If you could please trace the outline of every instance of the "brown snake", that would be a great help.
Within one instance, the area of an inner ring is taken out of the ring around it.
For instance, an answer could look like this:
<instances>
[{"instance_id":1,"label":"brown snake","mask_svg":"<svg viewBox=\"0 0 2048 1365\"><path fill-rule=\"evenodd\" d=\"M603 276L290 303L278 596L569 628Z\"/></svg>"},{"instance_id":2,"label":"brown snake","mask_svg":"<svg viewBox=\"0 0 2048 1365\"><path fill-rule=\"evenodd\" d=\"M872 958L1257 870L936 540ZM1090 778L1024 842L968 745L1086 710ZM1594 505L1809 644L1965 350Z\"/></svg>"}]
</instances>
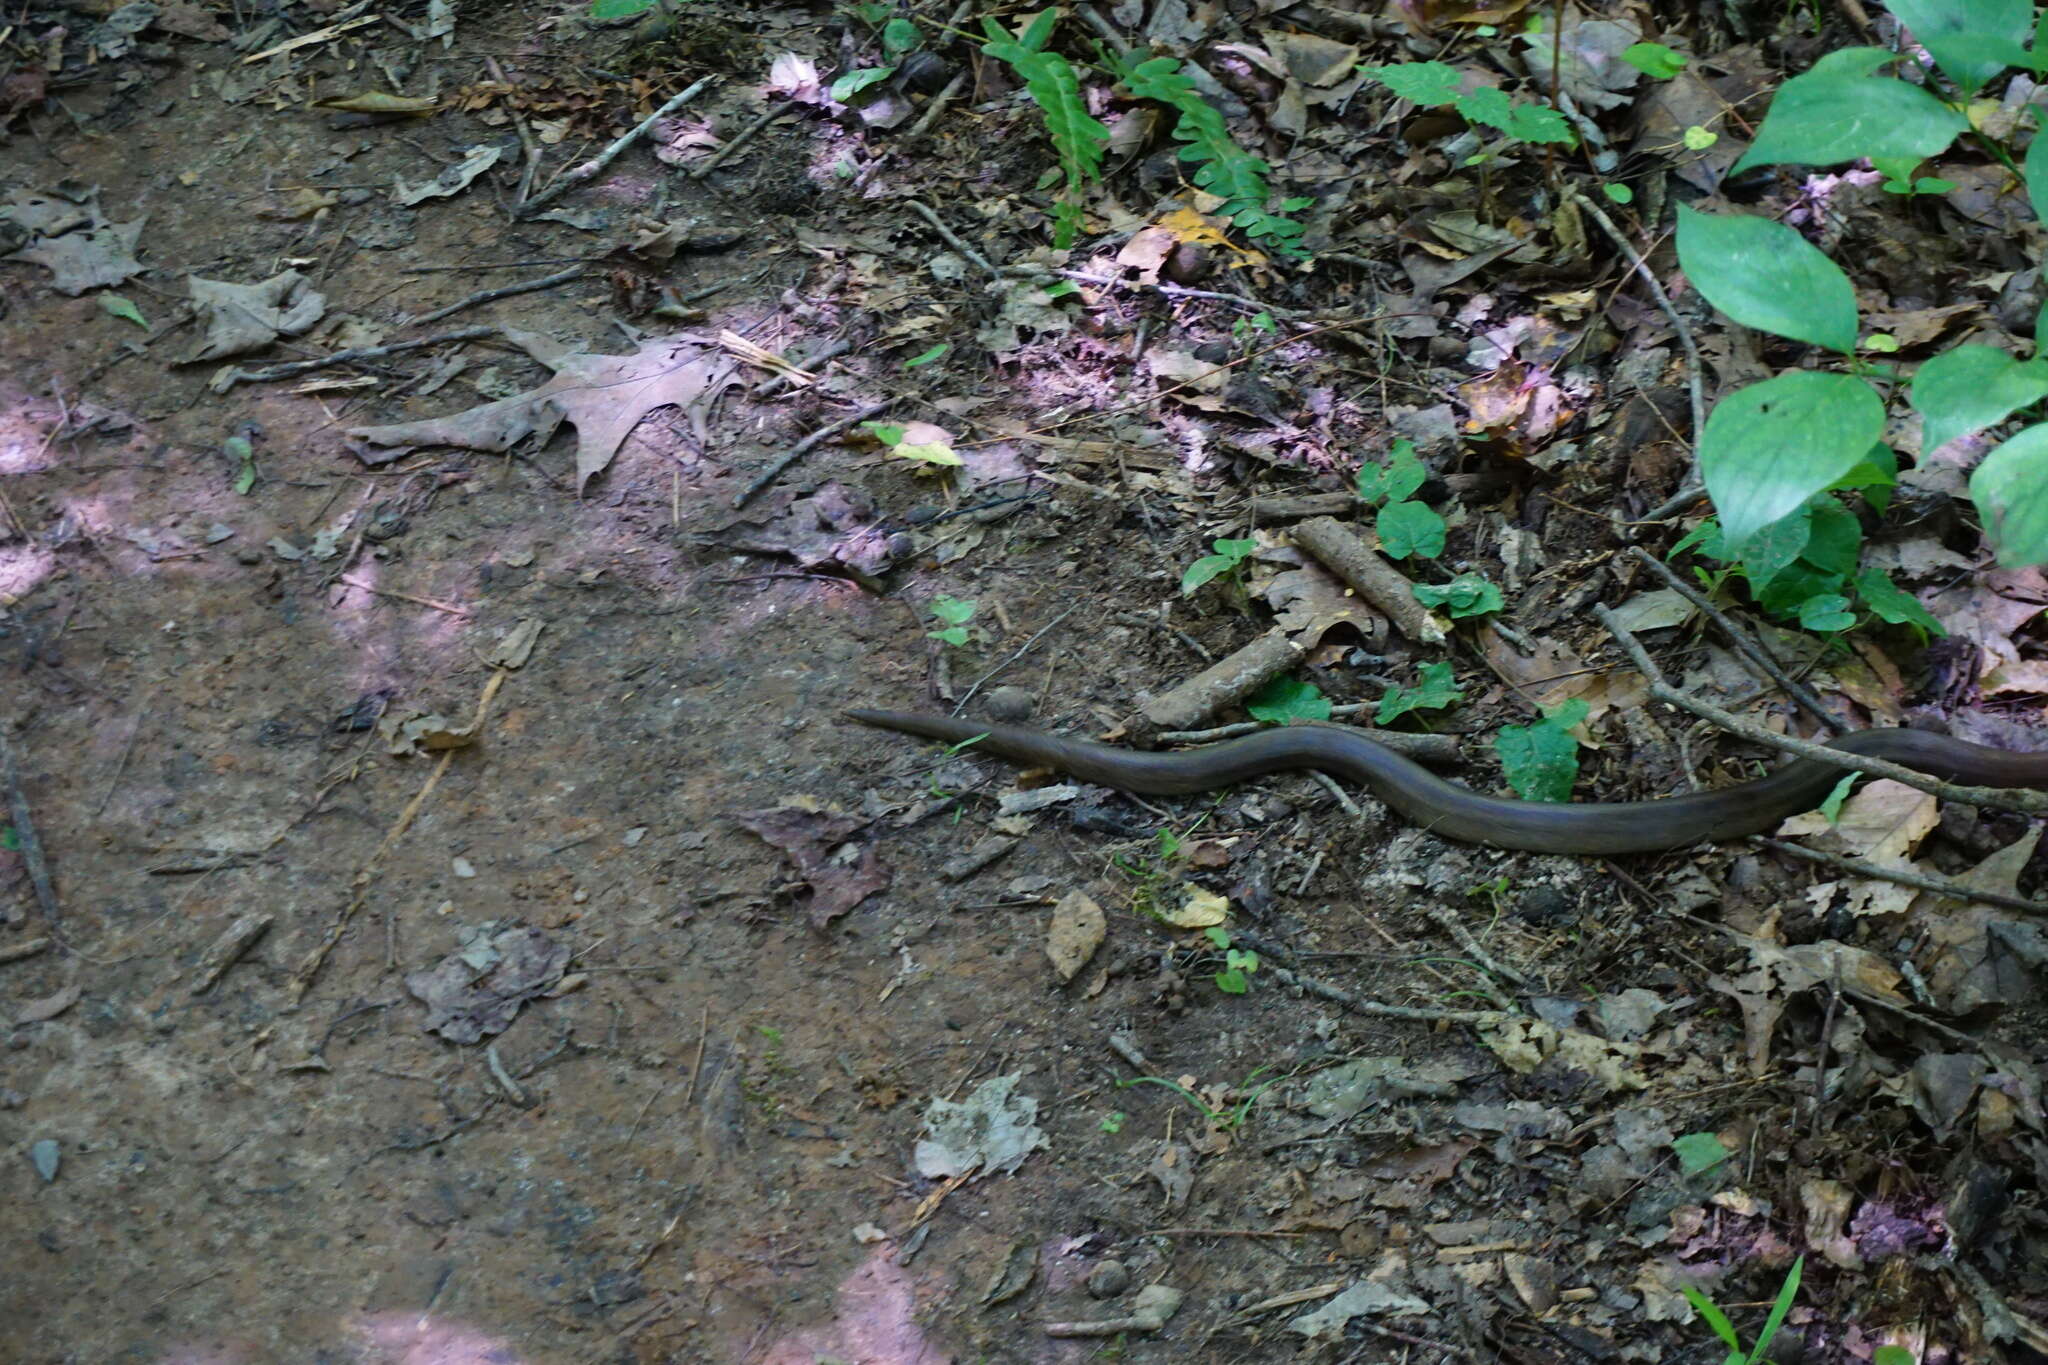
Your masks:
<instances>
[{"instance_id":1,"label":"brown snake","mask_svg":"<svg viewBox=\"0 0 2048 1365\"><path fill-rule=\"evenodd\" d=\"M1210 790L1273 772L1315 770L1359 782L1403 816L1440 836L1493 847L1550 853L1607 854L1659 851L1758 833L1821 802L1847 770L1812 759L1799 758L1765 777L1722 789L1634 803L1545 803L1491 797L1448 782L1385 746L1342 726L1307 725L1268 730L1184 751L1163 753L1129 750L1010 725L881 710L850 710L846 716L863 724L953 743L976 740L972 751L1060 770L1084 780L1143 794L1183 794ZM1942 780L1981 786L2048 790L2048 753L2014 753L1910 728L1848 732L1828 744L1851 754L1883 758Z\"/></svg>"}]
</instances>

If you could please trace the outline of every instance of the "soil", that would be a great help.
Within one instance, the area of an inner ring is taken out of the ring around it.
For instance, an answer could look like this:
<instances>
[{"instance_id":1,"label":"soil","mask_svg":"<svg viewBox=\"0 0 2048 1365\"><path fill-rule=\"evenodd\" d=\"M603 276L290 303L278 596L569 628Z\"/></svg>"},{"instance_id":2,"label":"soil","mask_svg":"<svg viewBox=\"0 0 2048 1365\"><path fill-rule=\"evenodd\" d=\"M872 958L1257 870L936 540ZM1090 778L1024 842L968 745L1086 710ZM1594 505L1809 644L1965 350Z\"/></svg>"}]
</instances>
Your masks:
<instances>
[{"instance_id":1,"label":"soil","mask_svg":"<svg viewBox=\"0 0 2048 1365\"><path fill-rule=\"evenodd\" d=\"M695 243L666 263L615 255L576 279L406 330L401 321L596 254L587 231L508 217L522 145L502 115L343 127L296 88L238 104L216 96L243 54L183 38L14 122L0 190L90 186L112 222L147 217L126 296L148 331L19 261L0 265L0 663L14 841L31 832L50 874L12 848L0 928L1 1358L26 1362L770 1362L1719 1359L1673 1286L1682 1262L1750 1327L1816 1229L1814 1180L1919 1215L1988 1180L2013 1203L1974 1273L2039 1314L2041 1139L1933 1139L1905 1100L1812 1106L1831 997L1811 993L1761 1075L1720 977L1743 969L1719 924L1818 940L1806 868L1738 848L1615 863L1459 847L1297 776L1171 801L1056 791L987 761L842 723L845 706L1028 711L1035 723L1099 733L1267 629L1265 606L1233 581L1183 597L1180 571L1255 519L1251 498L1337 489L1362 447L1388 439L1384 373L1323 383L1332 405L1299 423L1330 455L1286 465L1195 447L1189 419L1157 420L1130 360L1136 316L991 359L969 341L995 304L926 268L944 245L898 202L915 184L843 174L861 134L796 111L701 181L634 149L556 207L686 224ZM586 484L568 434L501 452L370 446L349 428L440 416L544 382L548 370L500 339L214 389L222 364L253 368L470 325L512 328L603 354L680 331L733 380L695 413L659 407ZM546 160L570 165L699 73L728 78L682 117L730 137L761 107L746 84L785 46L828 56L838 21L777 9L658 43L556 31L503 8L463 18L453 51L393 48L457 84L490 79L486 60L608 92ZM1580 581L1630 588L1604 509L1637 512L1676 482L1649 443L1557 480L1469 455L1435 462L1426 496L1472 507L1445 562L1499 569L1496 504L1542 531L1548 564L1507 619L1593 652ZM1894 1259L1808 1260L1802 1359L1859 1359L1899 1323L1953 1344L1976 1311L1908 1237ZM185 274L250 283L294 267L326 298L331 321L250 357L190 362L205 325L180 324ZM1518 1069L1460 1013L1523 1001L1531 1019L1586 1022L1636 990L1667 1015L1629 1056L1646 1089L1555 1057ZM918 1153L935 1102L963 1103L1012 1077L1038 1145L972 1177L937 1175ZM922 470L857 440L826 440L740 510L747 484L810 432L916 386L891 417L967 432L958 470ZM1624 800L1685 785L1684 721L1642 715L1587 761L1579 792ZM1341 702L1437 657L1379 626L1328 635L1303 672ZM975 195L1030 191L993 121L987 148L942 144L956 225ZM1228 949L1173 919L1192 890L1228 898L1236 940L1265 950L1242 995L1218 988ZM797 388L717 347L721 330L795 356L836 334L856 345ZM1459 732L1534 716L1467 641ZM385 188L429 179L482 143L509 154L465 192L398 209ZM1185 344L1231 344L1236 312L1176 302L1146 319ZM1667 1144L1708 1132L1736 1152L1737 1184L1687 1183ZM1360 1282L1411 1302L1314 1335L1297 1320ZM335 41L300 59L323 93L372 84L365 46ZM1047 946L1082 896L1107 927L1068 981ZM1293 404L1282 353L1209 422ZM459 747L392 754L384 725L424 714ZM1348 1114L1311 1085L1362 1059L1380 1069ZM934 640L937 597L976 602L965 646ZM2041 1060L2038 1005L1983 1035ZM1281 966L1397 1012L1366 1014L1275 979ZM1432 363L1418 343L1388 374L1426 404ZM1344 275L1289 298L1351 308L1370 290ZM276 216L301 184L341 196L314 220ZM1152 1285L1180 1295L1164 1324L1126 1323ZM1695 636L1669 663L1711 673L1729 658ZM635 59L651 94L588 75ZM903 359L947 339L955 353L915 378ZM1065 447L1013 437L1079 416ZM878 332L912 317L914 347L877 345ZM1363 364L1318 340L1316 364Z\"/></svg>"}]
</instances>

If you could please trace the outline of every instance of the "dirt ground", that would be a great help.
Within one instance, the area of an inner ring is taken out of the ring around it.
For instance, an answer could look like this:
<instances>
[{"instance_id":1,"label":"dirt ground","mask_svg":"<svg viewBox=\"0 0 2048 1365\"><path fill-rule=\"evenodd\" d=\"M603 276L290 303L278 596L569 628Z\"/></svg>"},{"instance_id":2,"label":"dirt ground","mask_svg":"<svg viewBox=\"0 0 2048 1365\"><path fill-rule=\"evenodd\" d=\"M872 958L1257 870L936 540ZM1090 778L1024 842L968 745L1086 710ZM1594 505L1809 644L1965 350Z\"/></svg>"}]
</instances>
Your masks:
<instances>
[{"instance_id":1,"label":"dirt ground","mask_svg":"<svg viewBox=\"0 0 2048 1365\"><path fill-rule=\"evenodd\" d=\"M225 40L166 32L16 118L0 150L0 191L50 196L139 227L129 320L22 259L0 264L0 714L13 765L0 884L0 1357L10 1362L455 1362L1710 1361L1724 1355L1680 1293L1698 1285L1752 1331L1799 1253L1806 1279L1777 1360L1860 1361L1897 1342L1924 1360L2043 1359L2048 1225L2038 1083L2048 1011L2018 984L1994 1018L1936 1020L1854 995L1798 954L1844 938L1881 953L1931 952L1919 931L1828 911L1815 869L1744 846L1617 860L1503 854L1444 842L1300 776L1184 799L1077 790L840 721L843 707L951 708L1098 733L1268 629L1263 586L1303 561L1270 532L1251 589L1178 590L1208 541L1262 526L1256 499L1341 489L1356 461L1436 401L1451 348L1381 337L1377 358L1304 340L1203 410L1163 412L1133 347L1243 344L1234 309L1101 298L1089 324L1003 353L969 344L999 305L901 201L922 192L963 232L977 203L1029 195L1045 156L986 106L916 174L901 156L870 176L861 130L794 112L701 180L636 147L554 206L603 223L511 220L526 129L489 101L415 122L363 122L306 104L396 69L446 93L492 80L608 93L589 108L645 111L702 73L725 78L680 115L683 131L731 137L764 107L755 88L784 49L830 61L843 25L822 10L721 14L660 52L504 7L463 17L452 49L384 27L249 68ZM1499 568L1533 527L1547 552L1504 616L1559 671L1614 671L1583 612L1643 587L1610 523L1669 492L1677 465L1647 438L1555 475L1433 453L1431 494L1461 508L1447 565ZM602 355L674 336L702 391L651 413L587 482L570 433L497 452L351 436L350 428L439 417L540 385L550 372L501 335L217 388L216 375L471 327L499 327ZM1317 640L1302 671L1342 702L1452 656L1469 697L1446 728L1473 735L1534 714L1475 637L1432 652L1377 623ZM1741 777L1762 759L1651 713L1617 701L1578 791L1621 800ZM253 355L201 360L184 277L255 283L293 268L326 299L325 318ZM882 401L961 436L959 468L935 474L859 441L825 440L740 510L734 499L798 440ZM1218 987L1228 948L1175 915L1218 895L1261 960L1242 995ZM1726 697L1748 683L1710 635L1659 636L1668 669ZM2026 832L2018 818L1948 816L1948 870L1962 872ZM1295 305L1357 310L1379 296L1369 271L1273 285ZM387 188L431 179L483 144L505 159L461 192L400 208ZM794 386L718 343L723 331L802 362L835 336L853 344ZM999 1150L956 1176L933 1121L956 1104ZM581 278L410 322L473 293L590 260ZM1279 404L1306 458L1256 459L1259 419ZM601 255L643 222L676 227L673 257ZM544 147L552 171L620 131L599 119ZM938 598L976 603L964 646L932 639ZM1680 1138L1706 1134L1728 1159L1690 1170ZM1327 377L1288 388L1285 367L1314 358ZM2010 743L2030 712L1990 707Z\"/></svg>"}]
</instances>

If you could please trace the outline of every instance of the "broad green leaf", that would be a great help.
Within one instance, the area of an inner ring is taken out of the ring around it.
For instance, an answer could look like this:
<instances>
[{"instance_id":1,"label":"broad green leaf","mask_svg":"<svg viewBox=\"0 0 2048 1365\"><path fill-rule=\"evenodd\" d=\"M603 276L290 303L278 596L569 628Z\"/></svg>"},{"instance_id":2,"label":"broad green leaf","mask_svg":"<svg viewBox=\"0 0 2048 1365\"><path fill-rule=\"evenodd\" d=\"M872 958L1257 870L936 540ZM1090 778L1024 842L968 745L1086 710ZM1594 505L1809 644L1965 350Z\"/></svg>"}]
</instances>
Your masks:
<instances>
[{"instance_id":1,"label":"broad green leaf","mask_svg":"<svg viewBox=\"0 0 2048 1365\"><path fill-rule=\"evenodd\" d=\"M1450 616L1457 619L1472 618L1501 610L1505 603L1500 589L1482 574L1466 571L1444 585L1417 584L1411 589L1418 602L1427 607L1445 606Z\"/></svg>"},{"instance_id":2,"label":"broad green leaf","mask_svg":"<svg viewBox=\"0 0 2048 1365\"><path fill-rule=\"evenodd\" d=\"M1463 78L1456 69L1444 63L1434 61L1377 66L1363 66L1359 68L1361 74L1384 85L1401 98L1424 107L1433 107L1451 103L1457 96Z\"/></svg>"},{"instance_id":3,"label":"broad green leaf","mask_svg":"<svg viewBox=\"0 0 2048 1365\"><path fill-rule=\"evenodd\" d=\"M1503 130L1511 137L1527 143L1571 145L1576 141L1569 124L1562 113L1547 106L1531 103L1524 103L1513 106Z\"/></svg>"},{"instance_id":4,"label":"broad green leaf","mask_svg":"<svg viewBox=\"0 0 2048 1365\"><path fill-rule=\"evenodd\" d=\"M1707 215L1680 205L1677 210L1677 254L1687 277L1709 303L1738 323L1847 354L1854 350L1857 336L1857 314L1852 284L1842 270L1795 230L1765 217L1737 214Z\"/></svg>"},{"instance_id":5,"label":"broad green leaf","mask_svg":"<svg viewBox=\"0 0 2048 1365\"><path fill-rule=\"evenodd\" d=\"M1715 1134L1706 1132L1695 1132L1676 1137L1670 1144L1681 1165L1681 1169L1688 1175L1698 1174L1721 1164L1731 1153Z\"/></svg>"},{"instance_id":6,"label":"broad green leaf","mask_svg":"<svg viewBox=\"0 0 2048 1365\"><path fill-rule=\"evenodd\" d=\"M1862 489L1867 502L1881 514L1888 508L1892 489L1897 483L1898 460L1896 452L1880 442L1874 446L1861 462L1829 486L1830 491Z\"/></svg>"},{"instance_id":7,"label":"broad green leaf","mask_svg":"<svg viewBox=\"0 0 2048 1365\"><path fill-rule=\"evenodd\" d=\"M1895 1345L1885 1345L1877 1348L1872 1356L1871 1365L1917 1365L1916 1357L1910 1349Z\"/></svg>"},{"instance_id":8,"label":"broad green leaf","mask_svg":"<svg viewBox=\"0 0 2048 1365\"><path fill-rule=\"evenodd\" d=\"M96 296L100 307L110 315L130 322L144 330L148 330L148 324L133 302L124 296L108 292L102 292Z\"/></svg>"},{"instance_id":9,"label":"broad green leaf","mask_svg":"<svg viewBox=\"0 0 2048 1365\"><path fill-rule=\"evenodd\" d=\"M1428 558L1438 557L1445 548L1446 526L1442 517L1425 504L1413 501L1391 502L1379 510L1375 520L1375 529L1384 552L1394 559L1406 559L1416 555Z\"/></svg>"},{"instance_id":10,"label":"broad green leaf","mask_svg":"<svg viewBox=\"0 0 2048 1365\"><path fill-rule=\"evenodd\" d=\"M1876 79L1869 74L1895 57L1883 48L1857 47L1829 53L1804 74L1787 81L1777 93L1750 149L1730 168L1733 175L1759 165L1790 164L1825 166L1867 157L1910 156L1923 160L1937 155L1970 126L1966 117L1924 90L1890 78Z\"/></svg>"},{"instance_id":11,"label":"broad green leaf","mask_svg":"<svg viewBox=\"0 0 2048 1365\"><path fill-rule=\"evenodd\" d=\"M1225 538L1212 541L1212 549L1219 554L1230 556L1235 560L1246 558L1258 549L1258 540L1250 538L1235 539Z\"/></svg>"},{"instance_id":12,"label":"broad green leaf","mask_svg":"<svg viewBox=\"0 0 2048 1365\"><path fill-rule=\"evenodd\" d=\"M1769 585L1756 593L1759 604L1774 617L1796 619L1808 600L1824 594L1840 592L1845 585L1841 576L1815 569L1802 561L1787 568L1774 577Z\"/></svg>"},{"instance_id":13,"label":"broad green leaf","mask_svg":"<svg viewBox=\"0 0 2048 1365\"><path fill-rule=\"evenodd\" d=\"M1810 509L1810 534L1800 557L1808 564L1846 579L1855 573L1863 537L1861 523L1855 515L1833 498L1815 500Z\"/></svg>"},{"instance_id":14,"label":"broad green leaf","mask_svg":"<svg viewBox=\"0 0 2048 1365\"><path fill-rule=\"evenodd\" d=\"M927 632L928 638L934 639L955 647L965 647L970 640L969 632L963 627L956 626L936 631Z\"/></svg>"},{"instance_id":15,"label":"broad green leaf","mask_svg":"<svg viewBox=\"0 0 2048 1365\"><path fill-rule=\"evenodd\" d=\"M1383 696L1375 713L1374 723L1382 727L1410 711L1446 708L1462 698L1462 694L1455 684L1452 664L1446 662L1433 662L1420 669L1418 687L1411 689L1395 686Z\"/></svg>"},{"instance_id":16,"label":"broad green leaf","mask_svg":"<svg viewBox=\"0 0 2048 1365\"><path fill-rule=\"evenodd\" d=\"M881 34L882 47L885 53L892 57L898 57L919 47L922 42L922 33L915 21L899 16L888 21Z\"/></svg>"},{"instance_id":17,"label":"broad green leaf","mask_svg":"<svg viewBox=\"0 0 2048 1365\"><path fill-rule=\"evenodd\" d=\"M1682 143L1687 150L1698 152L1706 150L1717 144L1719 140L1719 134L1700 125L1689 125L1682 133Z\"/></svg>"},{"instance_id":18,"label":"broad green leaf","mask_svg":"<svg viewBox=\"0 0 2048 1365\"><path fill-rule=\"evenodd\" d=\"M840 76L831 83L828 92L833 101L844 103L860 92L886 79L895 73L894 65L885 67L855 70Z\"/></svg>"},{"instance_id":19,"label":"broad green leaf","mask_svg":"<svg viewBox=\"0 0 2048 1365\"><path fill-rule=\"evenodd\" d=\"M1877 616L1888 623L1908 626L1924 639L1927 634L1943 635L1947 632L1937 619L1914 597L1893 583L1882 570L1871 568L1856 575L1855 584L1859 598Z\"/></svg>"},{"instance_id":20,"label":"broad green leaf","mask_svg":"<svg viewBox=\"0 0 2048 1365\"><path fill-rule=\"evenodd\" d=\"M932 615L948 625L964 625L972 619L978 609L975 600L964 600L943 596L933 598L930 608Z\"/></svg>"},{"instance_id":21,"label":"broad green leaf","mask_svg":"<svg viewBox=\"0 0 2048 1365\"><path fill-rule=\"evenodd\" d=\"M593 0L590 11L592 17L601 20L619 19L634 16L653 8L656 0Z\"/></svg>"},{"instance_id":22,"label":"broad green leaf","mask_svg":"<svg viewBox=\"0 0 2048 1365\"><path fill-rule=\"evenodd\" d=\"M1984 345L1961 345L1937 355L1921 366L1910 385L1910 403L1923 417L1922 451L1932 454L1950 441L1999 423L2018 410L2048 395L2048 361L2036 359L2021 362L2003 350Z\"/></svg>"},{"instance_id":23,"label":"broad green leaf","mask_svg":"<svg viewBox=\"0 0 2048 1365\"><path fill-rule=\"evenodd\" d=\"M1310 683L1288 678L1276 678L1246 700L1246 710L1254 719L1268 723L1283 724L1298 720L1322 721L1330 719L1332 708L1329 699Z\"/></svg>"},{"instance_id":24,"label":"broad green leaf","mask_svg":"<svg viewBox=\"0 0 2048 1365\"><path fill-rule=\"evenodd\" d=\"M1831 825L1838 824L1842 807L1860 776L1857 772L1848 772L1834 784L1829 793L1822 801L1817 809Z\"/></svg>"},{"instance_id":25,"label":"broad green leaf","mask_svg":"<svg viewBox=\"0 0 2048 1365\"><path fill-rule=\"evenodd\" d=\"M1803 629L1819 633L1836 633L1850 629L1855 625L1856 619L1849 607L1849 599L1838 593L1817 594L1800 604L1798 620Z\"/></svg>"},{"instance_id":26,"label":"broad green leaf","mask_svg":"<svg viewBox=\"0 0 2048 1365\"><path fill-rule=\"evenodd\" d=\"M1619 54L1621 59L1654 79L1669 79L1676 76L1687 64L1686 56L1665 45L1648 42L1639 42L1625 49Z\"/></svg>"},{"instance_id":27,"label":"broad green leaf","mask_svg":"<svg viewBox=\"0 0 2048 1365\"><path fill-rule=\"evenodd\" d=\"M2022 47L2035 19L2032 0L1886 0L1886 7L1911 30L1912 39L1925 47L1963 96L1973 95L1982 85L2010 65L2026 65L2026 57Z\"/></svg>"},{"instance_id":28,"label":"broad green leaf","mask_svg":"<svg viewBox=\"0 0 2048 1365\"><path fill-rule=\"evenodd\" d=\"M2022 164L2023 175L2030 204L2036 216L2037 223L2048 224L2048 129L2037 129L2029 145ZM2044 305L2041 317L2048 318L2048 305ZM2037 340L2037 355L2043 349Z\"/></svg>"},{"instance_id":29,"label":"broad green leaf","mask_svg":"<svg viewBox=\"0 0 2048 1365\"><path fill-rule=\"evenodd\" d=\"M1971 476L1970 493L2003 565L2021 567L2048 563L2048 422L2027 427L1991 451Z\"/></svg>"},{"instance_id":30,"label":"broad green leaf","mask_svg":"<svg viewBox=\"0 0 2048 1365\"><path fill-rule=\"evenodd\" d=\"M1634 198L1634 192L1629 186L1612 183L1604 183L1602 187L1603 194L1613 202L1625 205L1631 203Z\"/></svg>"},{"instance_id":31,"label":"broad green leaf","mask_svg":"<svg viewBox=\"0 0 2048 1365\"><path fill-rule=\"evenodd\" d=\"M1590 711L1589 703L1584 698L1572 698L1545 714L1542 720L1527 726L1504 726L1494 744L1509 784L1525 800L1557 802L1568 801L1578 770L1578 742L1569 731L1582 722Z\"/></svg>"},{"instance_id":32,"label":"broad green leaf","mask_svg":"<svg viewBox=\"0 0 2048 1365\"><path fill-rule=\"evenodd\" d=\"M1356 479L1357 494L1362 500L1372 503L1399 501L1410 498L1426 480L1427 471L1417 458L1413 441L1400 437L1392 443L1389 461L1385 464L1361 464Z\"/></svg>"},{"instance_id":33,"label":"broad green leaf","mask_svg":"<svg viewBox=\"0 0 2048 1365\"><path fill-rule=\"evenodd\" d=\"M1812 533L1812 507L1804 506L1762 528L1744 544L1740 563L1754 593L1761 595L1777 576L1797 561L1806 548Z\"/></svg>"},{"instance_id":34,"label":"broad green leaf","mask_svg":"<svg viewBox=\"0 0 2048 1365\"><path fill-rule=\"evenodd\" d=\"M1869 385L1851 376L1792 371L1724 397L1710 415L1699 445L1698 460L1728 545L1739 548L1751 535L1792 512L1861 463L1884 429L1884 405Z\"/></svg>"}]
</instances>

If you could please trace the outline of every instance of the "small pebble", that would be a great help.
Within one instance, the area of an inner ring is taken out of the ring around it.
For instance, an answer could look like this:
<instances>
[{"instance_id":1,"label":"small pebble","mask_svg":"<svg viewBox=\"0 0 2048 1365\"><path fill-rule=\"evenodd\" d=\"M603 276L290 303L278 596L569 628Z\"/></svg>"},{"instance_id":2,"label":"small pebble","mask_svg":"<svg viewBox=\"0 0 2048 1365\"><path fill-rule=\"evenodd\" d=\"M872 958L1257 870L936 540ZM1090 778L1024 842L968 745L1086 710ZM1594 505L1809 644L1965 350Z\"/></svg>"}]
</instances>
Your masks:
<instances>
[{"instance_id":1,"label":"small pebble","mask_svg":"<svg viewBox=\"0 0 2048 1365\"><path fill-rule=\"evenodd\" d=\"M59 1168L61 1155L59 1144L54 1140L45 1138L33 1143L29 1149L29 1155L34 1168L47 1184L55 1181Z\"/></svg>"},{"instance_id":2,"label":"small pebble","mask_svg":"<svg viewBox=\"0 0 2048 1365\"><path fill-rule=\"evenodd\" d=\"M1131 1278L1129 1270L1121 1261L1105 1260L1094 1267L1087 1276L1086 1285L1087 1291L1096 1299L1109 1299L1120 1295L1128 1288Z\"/></svg>"},{"instance_id":3,"label":"small pebble","mask_svg":"<svg viewBox=\"0 0 2048 1365\"><path fill-rule=\"evenodd\" d=\"M1035 707L1035 698L1028 689L1017 686L1006 685L994 689L986 695L986 711L991 719L1006 722L1016 722L1028 719Z\"/></svg>"}]
</instances>

